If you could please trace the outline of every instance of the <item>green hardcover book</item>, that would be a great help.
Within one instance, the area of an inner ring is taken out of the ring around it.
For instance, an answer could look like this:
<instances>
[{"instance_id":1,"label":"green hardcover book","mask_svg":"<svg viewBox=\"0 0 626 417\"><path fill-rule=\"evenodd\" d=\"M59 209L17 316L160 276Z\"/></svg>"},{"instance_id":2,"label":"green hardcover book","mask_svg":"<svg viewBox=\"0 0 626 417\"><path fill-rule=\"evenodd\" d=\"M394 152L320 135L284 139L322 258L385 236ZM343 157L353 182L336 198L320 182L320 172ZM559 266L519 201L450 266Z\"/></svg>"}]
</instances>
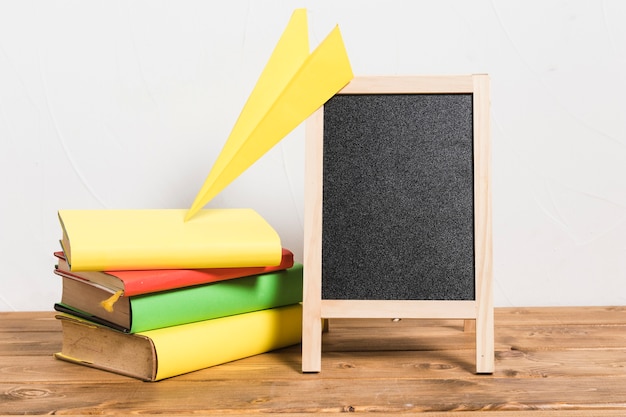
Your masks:
<instances>
[{"instance_id":1,"label":"green hardcover book","mask_svg":"<svg viewBox=\"0 0 626 417\"><path fill-rule=\"evenodd\" d=\"M57 311L68 313L129 333L134 333L216 318L300 303L302 299L303 284L302 283L303 269L301 264L295 263L293 267L280 271L172 290L127 297L106 287L86 281L69 277L63 277L63 289L61 302L54 305Z\"/></svg>"}]
</instances>

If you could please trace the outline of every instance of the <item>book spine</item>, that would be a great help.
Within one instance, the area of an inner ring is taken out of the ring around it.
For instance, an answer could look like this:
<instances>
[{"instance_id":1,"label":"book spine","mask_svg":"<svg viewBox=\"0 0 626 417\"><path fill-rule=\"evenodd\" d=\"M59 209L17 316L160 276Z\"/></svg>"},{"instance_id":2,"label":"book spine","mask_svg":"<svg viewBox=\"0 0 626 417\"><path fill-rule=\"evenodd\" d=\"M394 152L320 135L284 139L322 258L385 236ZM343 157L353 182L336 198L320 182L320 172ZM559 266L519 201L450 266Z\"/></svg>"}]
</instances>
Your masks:
<instances>
[{"instance_id":1,"label":"book spine","mask_svg":"<svg viewBox=\"0 0 626 417\"><path fill-rule=\"evenodd\" d=\"M300 343L302 330L302 313L300 303L279 308L275 308L195 323L143 332L142 335L151 339L155 348L158 366L155 380L163 379L259 354Z\"/></svg>"},{"instance_id":2,"label":"book spine","mask_svg":"<svg viewBox=\"0 0 626 417\"><path fill-rule=\"evenodd\" d=\"M236 278L255 275L288 269L294 265L294 256L292 252L284 248L282 251L281 263L275 266L254 267L242 268L218 268L174 270L114 271L109 273L119 278L124 282L124 294L127 296L132 296L168 290Z\"/></svg>"},{"instance_id":3,"label":"book spine","mask_svg":"<svg viewBox=\"0 0 626 417\"><path fill-rule=\"evenodd\" d=\"M227 316L299 303L302 299L302 290L303 269L301 264L296 263L293 267L285 270L264 274L227 280L209 284L130 297L132 322L130 332L134 333Z\"/></svg>"},{"instance_id":4,"label":"book spine","mask_svg":"<svg viewBox=\"0 0 626 417\"><path fill-rule=\"evenodd\" d=\"M59 260L53 272L60 276L80 279L101 284L114 290L124 290L124 295L129 297L144 294L204 284L242 277L262 274L291 268L294 264L294 253L283 247L280 265L272 266L237 268L177 269L109 271L91 271L71 272L63 253L59 251L53 253Z\"/></svg>"}]
</instances>

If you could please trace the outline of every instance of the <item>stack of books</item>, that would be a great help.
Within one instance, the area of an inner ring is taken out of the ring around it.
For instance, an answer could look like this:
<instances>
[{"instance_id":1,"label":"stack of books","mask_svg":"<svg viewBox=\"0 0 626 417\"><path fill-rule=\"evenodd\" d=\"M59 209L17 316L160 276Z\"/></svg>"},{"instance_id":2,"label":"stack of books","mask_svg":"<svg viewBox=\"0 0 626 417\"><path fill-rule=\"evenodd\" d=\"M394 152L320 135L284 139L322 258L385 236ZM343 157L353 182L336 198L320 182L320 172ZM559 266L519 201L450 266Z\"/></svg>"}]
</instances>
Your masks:
<instances>
[{"instance_id":1,"label":"stack of books","mask_svg":"<svg viewBox=\"0 0 626 417\"><path fill-rule=\"evenodd\" d=\"M106 370L148 381L155 381L296 344L301 341L302 265L294 262L293 253L281 245L278 235L264 219L251 209L204 209L190 221L184 221L185 210L60 210L59 217L63 231L55 272L62 278L63 287L61 301L55 305L63 331L62 351L55 354L58 359Z\"/></svg>"}]
</instances>

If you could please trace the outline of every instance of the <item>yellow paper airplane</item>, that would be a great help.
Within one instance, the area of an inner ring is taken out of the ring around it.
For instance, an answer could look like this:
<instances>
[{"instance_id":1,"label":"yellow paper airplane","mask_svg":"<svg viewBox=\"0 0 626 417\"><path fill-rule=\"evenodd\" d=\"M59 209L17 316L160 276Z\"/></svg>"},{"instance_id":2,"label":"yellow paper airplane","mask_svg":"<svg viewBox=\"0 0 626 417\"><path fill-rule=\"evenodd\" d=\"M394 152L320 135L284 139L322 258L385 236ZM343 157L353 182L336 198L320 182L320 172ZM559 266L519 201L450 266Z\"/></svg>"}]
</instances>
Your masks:
<instances>
[{"instance_id":1,"label":"yellow paper airplane","mask_svg":"<svg viewBox=\"0 0 626 417\"><path fill-rule=\"evenodd\" d=\"M346 85L354 77L339 29L335 27L313 53L309 53L308 29L305 9L298 9L293 14L258 81L246 103L222 150L197 196L185 217L185 221L189 220L214 197L317 109Z\"/></svg>"}]
</instances>

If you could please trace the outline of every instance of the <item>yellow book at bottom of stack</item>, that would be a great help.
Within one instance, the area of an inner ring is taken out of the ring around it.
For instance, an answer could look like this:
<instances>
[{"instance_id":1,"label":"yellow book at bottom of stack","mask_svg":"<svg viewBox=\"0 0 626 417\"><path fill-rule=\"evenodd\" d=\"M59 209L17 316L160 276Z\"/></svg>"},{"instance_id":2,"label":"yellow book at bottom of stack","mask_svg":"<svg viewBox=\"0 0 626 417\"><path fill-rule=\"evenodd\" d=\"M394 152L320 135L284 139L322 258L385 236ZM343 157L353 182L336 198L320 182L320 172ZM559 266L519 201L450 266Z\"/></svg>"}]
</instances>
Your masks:
<instances>
[{"instance_id":1,"label":"yellow book at bottom of stack","mask_svg":"<svg viewBox=\"0 0 626 417\"><path fill-rule=\"evenodd\" d=\"M156 381L300 343L302 330L302 312L300 303L287 306L164 328L133 334L124 333L66 314L56 316L62 322L63 336L62 350L54 356L59 359L149 381Z\"/></svg>"}]
</instances>

